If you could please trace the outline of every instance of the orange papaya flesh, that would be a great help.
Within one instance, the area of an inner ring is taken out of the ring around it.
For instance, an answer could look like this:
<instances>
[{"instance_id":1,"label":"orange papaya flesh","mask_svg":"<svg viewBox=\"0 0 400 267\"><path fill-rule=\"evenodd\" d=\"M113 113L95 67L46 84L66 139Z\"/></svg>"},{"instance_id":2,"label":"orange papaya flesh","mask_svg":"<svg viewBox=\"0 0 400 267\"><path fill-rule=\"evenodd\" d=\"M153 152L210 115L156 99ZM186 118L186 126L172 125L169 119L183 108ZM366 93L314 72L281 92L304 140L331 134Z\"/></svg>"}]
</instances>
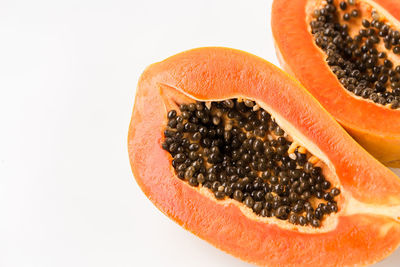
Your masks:
<instances>
[{"instance_id":1,"label":"orange papaya flesh","mask_svg":"<svg viewBox=\"0 0 400 267\"><path fill-rule=\"evenodd\" d=\"M316 19L314 12L325 5L327 1L304 0L294 1L289 4L283 0L274 0L272 10L272 19L271 24L278 58L283 68L290 74L294 76L361 145L385 165L392 167L400 167L400 111L398 101L400 90L400 85L395 78L393 86L391 76L384 84L386 91L374 91L374 97L369 91L363 98L361 89L356 93L355 88L347 89L333 72L327 61L328 57L326 52L317 45L311 29L310 23ZM392 32L400 30L400 7L397 0L357 0L353 6L346 1L333 0L333 4L336 8L337 22L343 25L348 25L348 32L360 49L367 39L365 36L359 44L354 40L361 30L375 29L378 43L371 46L379 52L385 52L385 58L377 58L375 65L385 67L384 59L390 60L389 69L395 70L400 64L400 46L396 44L387 49L383 40L378 34L380 30L371 25L375 17L382 24L387 24ZM392 95L389 101L396 97L396 108L393 109L392 103L380 104L373 101L380 101L378 95L383 97L386 92ZM345 13L350 14L354 10L358 11L357 17L351 17L347 20L342 19ZM367 88L374 89L377 83L373 78L367 82ZM372 69L367 69L361 71L371 77ZM345 2L347 7L344 11L340 7L340 2ZM362 26L363 19L369 22L368 27ZM357 58L353 56L349 61L355 63ZM382 72L378 78L384 75L388 76Z\"/></svg>"},{"instance_id":2,"label":"orange papaya flesh","mask_svg":"<svg viewBox=\"0 0 400 267\"><path fill-rule=\"evenodd\" d=\"M397 248L400 242L400 182L394 174L362 149L299 83L266 61L241 51L225 48L201 48L182 53L150 66L142 75L139 82L128 137L128 150L133 173L139 185L148 198L164 213L185 228L219 248L241 259L258 265L279 266L342 266L371 264L384 258ZM192 187L186 182L178 178L171 162L173 157L162 148L164 137L163 132L167 123L167 112L178 103L198 101L215 101L234 98L250 98L271 114L283 129L310 152L321 160L327 178L342 190L338 203L339 211L327 217L319 228L295 225L273 218L260 217L239 202L228 198L218 201L208 189L201 187Z\"/></svg>"}]
</instances>

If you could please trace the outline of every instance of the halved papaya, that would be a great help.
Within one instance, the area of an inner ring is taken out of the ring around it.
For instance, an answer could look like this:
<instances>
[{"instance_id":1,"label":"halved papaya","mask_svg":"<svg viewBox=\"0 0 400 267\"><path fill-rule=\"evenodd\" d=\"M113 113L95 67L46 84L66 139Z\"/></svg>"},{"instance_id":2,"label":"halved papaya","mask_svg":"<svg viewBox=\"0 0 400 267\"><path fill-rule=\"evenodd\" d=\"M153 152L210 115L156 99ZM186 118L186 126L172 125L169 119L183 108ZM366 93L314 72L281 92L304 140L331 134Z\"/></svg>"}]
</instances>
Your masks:
<instances>
[{"instance_id":1,"label":"halved papaya","mask_svg":"<svg viewBox=\"0 0 400 267\"><path fill-rule=\"evenodd\" d=\"M400 167L400 21L400 6L397 0L301 0L289 2L282 0L274 0L272 10L272 28L278 57L284 69L299 80L304 86L351 135L367 150L385 165L392 167Z\"/></svg>"},{"instance_id":2,"label":"halved papaya","mask_svg":"<svg viewBox=\"0 0 400 267\"><path fill-rule=\"evenodd\" d=\"M181 53L148 67L140 77L128 137L128 151L134 177L146 196L164 213L186 229L224 251L252 264L273 266L346 266L370 264L385 258L400 245L400 181L395 175L358 145L299 83L265 60L241 51L225 48L200 48Z\"/></svg>"}]
</instances>

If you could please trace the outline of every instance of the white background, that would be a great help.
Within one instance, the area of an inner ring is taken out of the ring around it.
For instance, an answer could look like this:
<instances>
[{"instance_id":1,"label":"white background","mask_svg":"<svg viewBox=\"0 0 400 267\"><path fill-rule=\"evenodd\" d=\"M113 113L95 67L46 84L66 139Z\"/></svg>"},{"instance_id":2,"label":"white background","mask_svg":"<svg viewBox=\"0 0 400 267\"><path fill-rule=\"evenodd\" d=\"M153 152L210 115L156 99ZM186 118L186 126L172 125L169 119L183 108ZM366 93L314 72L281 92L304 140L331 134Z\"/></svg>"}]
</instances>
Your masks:
<instances>
[{"instance_id":1,"label":"white background","mask_svg":"<svg viewBox=\"0 0 400 267\"><path fill-rule=\"evenodd\" d=\"M181 228L156 209L139 189L132 176L127 153L127 134L138 77L147 65L187 49L203 46L228 46L252 52L277 64L269 25L271 0L235 1L143 0L137 1L103 0L35 1L0 0L0 262L0 266L229 266L249 266L244 263L220 251ZM400 252L398 251L377 266L399 266Z\"/></svg>"}]
</instances>

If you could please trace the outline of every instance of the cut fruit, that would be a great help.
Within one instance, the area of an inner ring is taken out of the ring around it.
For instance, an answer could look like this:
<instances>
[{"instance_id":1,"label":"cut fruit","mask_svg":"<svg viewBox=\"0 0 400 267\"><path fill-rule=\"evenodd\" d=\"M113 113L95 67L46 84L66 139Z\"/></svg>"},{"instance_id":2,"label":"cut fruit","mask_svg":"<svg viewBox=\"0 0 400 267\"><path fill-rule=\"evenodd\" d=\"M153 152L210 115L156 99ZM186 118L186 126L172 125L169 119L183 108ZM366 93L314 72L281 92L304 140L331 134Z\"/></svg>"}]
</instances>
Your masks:
<instances>
[{"instance_id":1,"label":"cut fruit","mask_svg":"<svg viewBox=\"0 0 400 267\"><path fill-rule=\"evenodd\" d=\"M326 1L316 0L299 0L289 4L283 0L274 0L272 12L272 29L278 56L283 68L299 80L359 143L385 165L393 167L400 167L400 22L396 19L400 17L400 7L397 0L379 0L375 1L365 0L350 1L346 0L330 0Z\"/></svg>"},{"instance_id":2,"label":"cut fruit","mask_svg":"<svg viewBox=\"0 0 400 267\"><path fill-rule=\"evenodd\" d=\"M146 195L162 212L190 231L217 247L246 261L260 265L279 266L342 266L370 264L380 260L396 249L400 243L400 182L395 175L362 149L337 123L301 85L271 64L255 56L236 50L225 48L201 48L182 53L148 67L140 78L128 138L129 157L135 178Z\"/></svg>"}]
</instances>

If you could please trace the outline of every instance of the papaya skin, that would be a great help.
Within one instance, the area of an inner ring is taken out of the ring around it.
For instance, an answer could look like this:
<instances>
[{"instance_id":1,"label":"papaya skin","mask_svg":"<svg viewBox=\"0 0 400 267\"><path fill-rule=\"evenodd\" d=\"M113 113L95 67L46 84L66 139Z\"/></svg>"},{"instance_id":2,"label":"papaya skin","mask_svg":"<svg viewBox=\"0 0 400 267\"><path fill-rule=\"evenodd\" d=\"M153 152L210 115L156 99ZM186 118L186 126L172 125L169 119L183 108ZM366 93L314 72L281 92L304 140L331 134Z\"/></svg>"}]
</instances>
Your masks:
<instances>
[{"instance_id":1,"label":"papaya skin","mask_svg":"<svg viewBox=\"0 0 400 267\"><path fill-rule=\"evenodd\" d=\"M375 157L387 166L400 168L400 110L392 109L356 98L344 89L325 61L326 55L316 46L307 21L306 22L307 8L310 13L310 6L313 0L304 0L292 1L289 6L285 0L274 0L272 10L272 18L271 22L277 55L283 69L300 81L304 86L351 135L360 144ZM378 0L372 1L368 0L363 2L371 3L386 10L396 20L400 20L400 7L397 0Z\"/></svg>"},{"instance_id":2,"label":"papaya skin","mask_svg":"<svg viewBox=\"0 0 400 267\"><path fill-rule=\"evenodd\" d=\"M387 256L397 248L400 242L400 188L400 182L394 174L361 148L299 83L263 59L241 51L225 48L200 48L181 53L147 68L140 78L128 135L128 147L130 162L135 179L148 198L164 213L186 229L217 247L245 261L264 266L348 266L372 264ZM329 227L302 231L296 227L288 229L267 220L256 219L246 213L245 209L233 200L217 200L198 188L192 187L177 177L171 165L172 158L168 152L162 149L163 131L166 125L168 108L171 103L190 99L205 100L219 100L237 97L244 97L256 100L264 109L280 118L279 123L291 136L295 136L314 149L320 158L325 158L327 164L338 178L344 197ZM166 92L171 89L177 92L174 96ZM360 204L350 206L350 199Z\"/></svg>"}]
</instances>

